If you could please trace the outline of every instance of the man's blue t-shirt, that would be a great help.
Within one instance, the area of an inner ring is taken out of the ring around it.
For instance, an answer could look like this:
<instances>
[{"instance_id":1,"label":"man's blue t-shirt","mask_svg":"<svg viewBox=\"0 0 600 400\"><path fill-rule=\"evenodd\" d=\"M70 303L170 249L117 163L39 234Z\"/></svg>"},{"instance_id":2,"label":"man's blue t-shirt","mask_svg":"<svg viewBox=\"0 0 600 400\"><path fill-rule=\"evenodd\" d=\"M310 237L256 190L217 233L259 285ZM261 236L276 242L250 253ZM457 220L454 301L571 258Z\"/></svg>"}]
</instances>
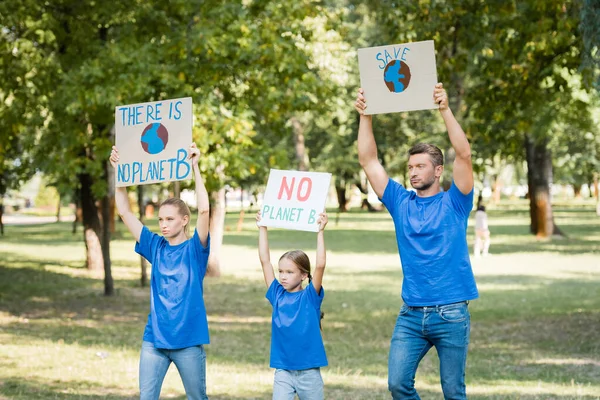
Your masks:
<instances>
[{"instance_id":1,"label":"man's blue t-shirt","mask_svg":"<svg viewBox=\"0 0 600 400\"><path fill-rule=\"evenodd\" d=\"M206 311L203 299L203 280L206 272L210 246L210 237L205 248L201 245L197 230L192 238L172 247L165 238L153 233L144 227L139 240L134 250L152 263L150 310L143 340L154 343L156 348L173 349L179 349L209 343L209 337Z\"/></svg>"},{"instance_id":2,"label":"man's blue t-shirt","mask_svg":"<svg viewBox=\"0 0 600 400\"><path fill-rule=\"evenodd\" d=\"M447 304L479 298L470 262L466 236L468 217L473 205L473 191L465 195L452 183L450 190L428 197L418 197L415 192L406 190L401 184L389 179L383 195L382 201L392 216L395 226L396 236L403 272L402 299L408 306L426 306Z\"/></svg>"},{"instance_id":3,"label":"man's blue t-shirt","mask_svg":"<svg viewBox=\"0 0 600 400\"><path fill-rule=\"evenodd\" d=\"M320 329L320 309L324 296L324 291L322 287L318 295L311 282L304 290L296 292L287 292L283 286L275 279L267 290L266 297L273 307L271 345L270 367L288 370L302 370L326 366L328 365Z\"/></svg>"}]
</instances>

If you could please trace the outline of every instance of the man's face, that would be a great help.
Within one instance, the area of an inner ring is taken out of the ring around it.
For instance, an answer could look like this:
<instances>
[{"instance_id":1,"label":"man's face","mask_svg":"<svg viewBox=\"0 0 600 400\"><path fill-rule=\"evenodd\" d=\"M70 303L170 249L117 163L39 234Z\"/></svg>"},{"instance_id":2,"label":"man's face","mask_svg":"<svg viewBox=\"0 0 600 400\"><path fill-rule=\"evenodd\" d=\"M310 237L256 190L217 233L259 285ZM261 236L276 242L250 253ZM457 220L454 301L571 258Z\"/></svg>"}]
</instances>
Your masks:
<instances>
[{"instance_id":1,"label":"man's face","mask_svg":"<svg viewBox=\"0 0 600 400\"><path fill-rule=\"evenodd\" d=\"M410 156L408 163L408 169L411 186L418 190L426 190L430 188L442 174L443 166L434 167L431 157L425 153L420 154L415 154Z\"/></svg>"}]
</instances>

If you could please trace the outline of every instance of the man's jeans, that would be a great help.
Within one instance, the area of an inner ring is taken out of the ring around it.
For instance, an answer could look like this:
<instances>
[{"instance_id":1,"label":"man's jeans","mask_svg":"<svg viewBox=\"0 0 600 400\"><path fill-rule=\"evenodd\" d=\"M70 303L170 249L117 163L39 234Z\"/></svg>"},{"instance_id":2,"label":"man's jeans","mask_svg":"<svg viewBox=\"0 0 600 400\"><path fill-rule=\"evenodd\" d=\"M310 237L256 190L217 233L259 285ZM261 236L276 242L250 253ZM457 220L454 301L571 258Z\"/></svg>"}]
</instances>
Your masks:
<instances>
[{"instance_id":1,"label":"man's jeans","mask_svg":"<svg viewBox=\"0 0 600 400\"><path fill-rule=\"evenodd\" d=\"M293 400L297 393L299 400L323 400L324 396L323 387L324 385L319 367L305 370L290 370L276 369L274 380L273 395L272 400Z\"/></svg>"},{"instance_id":2,"label":"man's jeans","mask_svg":"<svg viewBox=\"0 0 600 400\"><path fill-rule=\"evenodd\" d=\"M173 350L155 348L153 343L144 341L142 345L139 370L140 400L157 400L159 397L163 381L170 364L174 362L180 374L188 400L203 400L208 399L206 392L206 355L202 345Z\"/></svg>"},{"instance_id":3,"label":"man's jeans","mask_svg":"<svg viewBox=\"0 0 600 400\"><path fill-rule=\"evenodd\" d=\"M435 346L439 357L441 382L445 400L451 400L466 399L465 370L470 331L470 317L467 302L462 302L447 305L423 307L412 307L403 305L400 311L391 341L388 370L389 369L388 383L393 399L412 400L421 399L414 387L416 371L419 363L431 347Z\"/></svg>"}]
</instances>

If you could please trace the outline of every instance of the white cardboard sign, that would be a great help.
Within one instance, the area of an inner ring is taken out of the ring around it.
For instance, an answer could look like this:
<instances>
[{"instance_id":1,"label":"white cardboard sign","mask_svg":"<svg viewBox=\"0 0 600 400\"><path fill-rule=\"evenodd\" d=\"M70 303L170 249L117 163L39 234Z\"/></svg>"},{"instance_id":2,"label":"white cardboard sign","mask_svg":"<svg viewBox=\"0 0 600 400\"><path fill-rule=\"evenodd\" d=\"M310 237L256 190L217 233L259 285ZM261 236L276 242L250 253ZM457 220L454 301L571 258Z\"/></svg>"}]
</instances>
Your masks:
<instances>
[{"instance_id":1,"label":"white cardboard sign","mask_svg":"<svg viewBox=\"0 0 600 400\"><path fill-rule=\"evenodd\" d=\"M261 209L261 226L307 231L318 232L319 228L317 221L319 214L324 211L332 174L326 173L271 169Z\"/></svg>"},{"instance_id":2,"label":"white cardboard sign","mask_svg":"<svg viewBox=\"0 0 600 400\"><path fill-rule=\"evenodd\" d=\"M119 154L115 180L117 187L185 180L190 177L192 170L188 157L189 146L192 142L192 98L183 98L120 106L115 107L115 122L116 144Z\"/></svg>"},{"instance_id":3,"label":"white cardboard sign","mask_svg":"<svg viewBox=\"0 0 600 400\"><path fill-rule=\"evenodd\" d=\"M367 107L365 111L367 115L439 108L432 98L437 80L436 64L433 40L375 47L358 49L358 56L361 86L364 90L364 95L367 101Z\"/></svg>"}]
</instances>

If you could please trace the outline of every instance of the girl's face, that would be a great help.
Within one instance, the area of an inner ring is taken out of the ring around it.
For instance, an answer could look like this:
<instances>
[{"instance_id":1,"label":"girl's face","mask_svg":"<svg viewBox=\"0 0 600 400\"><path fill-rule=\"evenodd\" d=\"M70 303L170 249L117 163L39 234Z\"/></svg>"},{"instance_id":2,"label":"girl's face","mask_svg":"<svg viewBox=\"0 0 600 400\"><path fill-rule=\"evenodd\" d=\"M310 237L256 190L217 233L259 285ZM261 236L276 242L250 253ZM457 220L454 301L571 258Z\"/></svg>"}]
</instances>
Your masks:
<instances>
[{"instance_id":1,"label":"girl's face","mask_svg":"<svg viewBox=\"0 0 600 400\"><path fill-rule=\"evenodd\" d=\"M167 239L177 237L182 233L184 228L189 221L189 217L186 215L181 215L177 207L172 205L165 205L160 207L159 212L159 226L161 230L162 235Z\"/></svg>"},{"instance_id":2,"label":"girl's face","mask_svg":"<svg viewBox=\"0 0 600 400\"><path fill-rule=\"evenodd\" d=\"M308 274L302 272L299 268L294 262L286 258L284 258L279 261L279 279L282 286L289 292L296 292L302 290L302 281L307 278Z\"/></svg>"}]
</instances>

